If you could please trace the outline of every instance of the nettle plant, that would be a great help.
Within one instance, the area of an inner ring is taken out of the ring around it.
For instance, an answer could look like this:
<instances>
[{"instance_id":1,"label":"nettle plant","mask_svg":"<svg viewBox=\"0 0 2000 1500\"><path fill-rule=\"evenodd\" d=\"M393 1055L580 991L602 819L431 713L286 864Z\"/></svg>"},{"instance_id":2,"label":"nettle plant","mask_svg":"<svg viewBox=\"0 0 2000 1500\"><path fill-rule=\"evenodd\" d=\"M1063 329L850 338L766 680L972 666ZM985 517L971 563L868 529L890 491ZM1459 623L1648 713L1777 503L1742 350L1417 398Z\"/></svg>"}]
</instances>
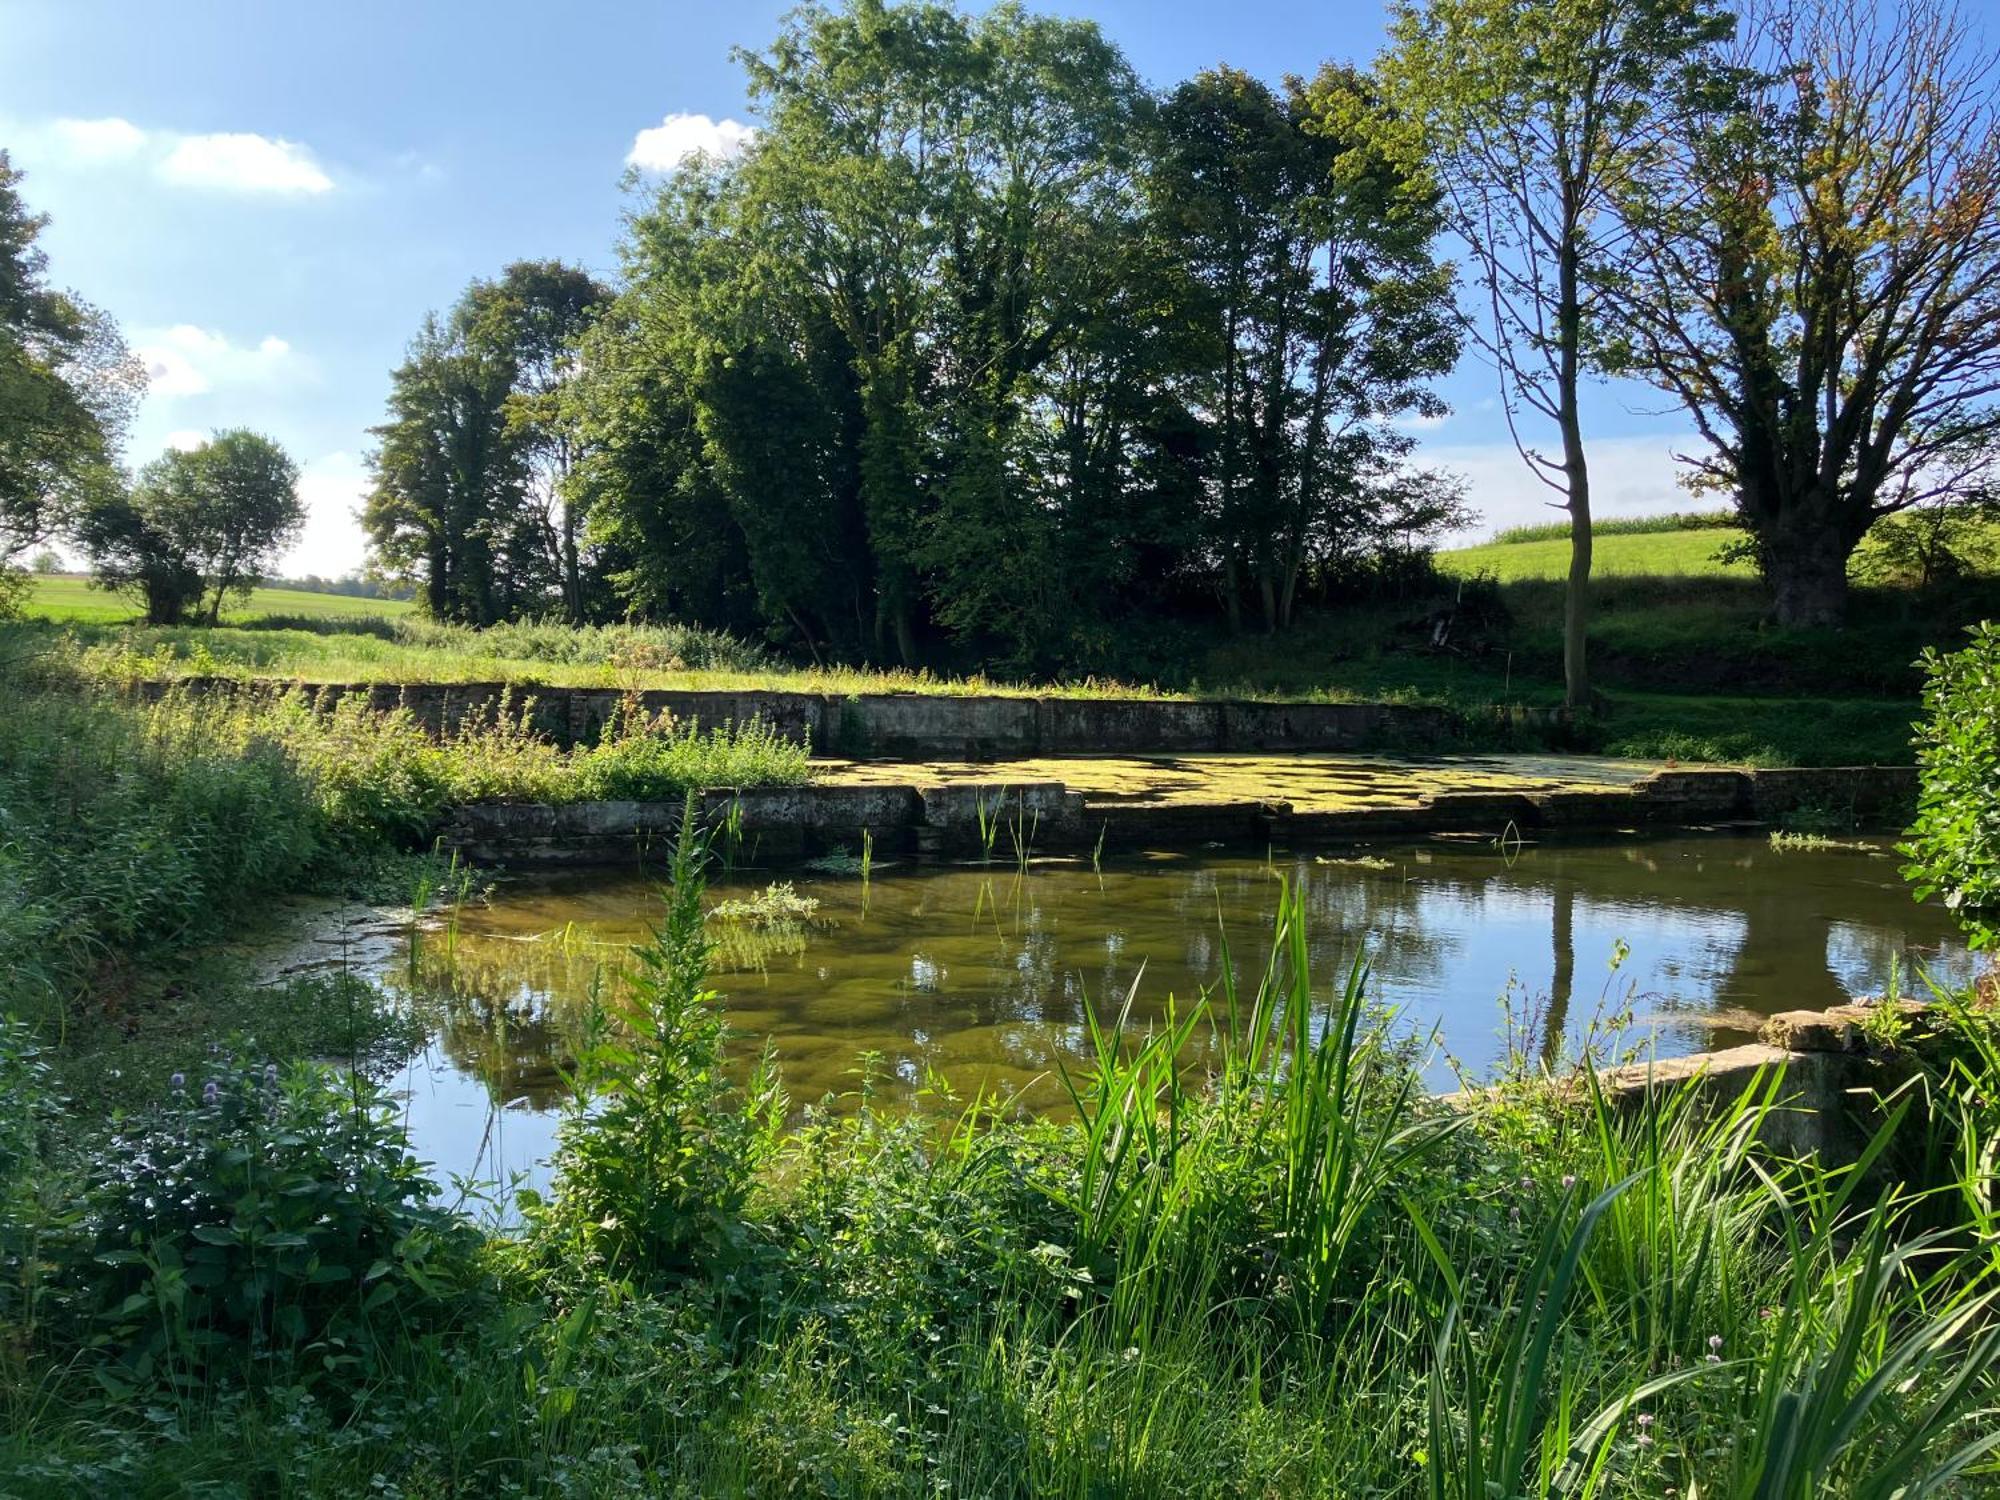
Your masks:
<instances>
[{"instance_id":1,"label":"nettle plant","mask_svg":"<svg viewBox=\"0 0 2000 1500\"><path fill-rule=\"evenodd\" d=\"M110 1143L93 1164L86 1193L88 1258L76 1268L80 1297L107 1380L197 1382L262 1360L285 1364L300 1383L367 1375L384 1338L406 1336L447 1322L475 1280L478 1236L465 1222L432 1204L436 1186L408 1151L404 1131L370 1084L311 1064L250 1064L223 1057L198 1080L174 1074L161 1104Z\"/></svg>"}]
</instances>

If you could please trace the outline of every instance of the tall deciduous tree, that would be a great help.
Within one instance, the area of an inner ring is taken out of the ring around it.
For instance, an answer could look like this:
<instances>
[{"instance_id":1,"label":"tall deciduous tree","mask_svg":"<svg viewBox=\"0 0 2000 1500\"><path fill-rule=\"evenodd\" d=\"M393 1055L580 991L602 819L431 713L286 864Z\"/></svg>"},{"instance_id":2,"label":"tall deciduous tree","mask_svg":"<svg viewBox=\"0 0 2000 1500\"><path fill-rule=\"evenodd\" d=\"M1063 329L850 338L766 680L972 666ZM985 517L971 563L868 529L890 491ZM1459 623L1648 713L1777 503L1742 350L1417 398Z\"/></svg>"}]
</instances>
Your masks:
<instances>
[{"instance_id":1,"label":"tall deciduous tree","mask_svg":"<svg viewBox=\"0 0 2000 1500\"><path fill-rule=\"evenodd\" d=\"M843 9L803 6L768 52L742 56L769 128L743 165L743 225L773 290L845 341L859 397L859 485L874 563L878 629L904 660L915 660L925 609L957 599L968 572L1017 566L1041 549L1048 518L1024 487L1018 447L1038 379L1104 300L1109 259L1098 249L1131 193L1132 153L1144 96L1125 61L1092 24L1032 15L1007 3L973 19L943 4L861 0ZM993 530L984 543L965 532L965 498L976 490ZM941 521L948 491L958 496L951 521Z\"/></svg>"},{"instance_id":2,"label":"tall deciduous tree","mask_svg":"<svg viewBox=\"0 0 2000 1500\"><path fill-rule=\"evenodd\" d=\"M150 623L178 624L193 607L208 626L218 625L222 607L232 592L245 597L303 526L306 511L297 491L298 468L277 443L253 431L222 431L191 450L171 450L142 469L130 492L100 499L85 511L76 528L101 586L133 590L144 598Z\"/></svg>"},{"instance_id":3,"label":"tall deciduous tree","mask_svg":"<svg viewBox=\"0 0 2000 1500\"><path fill-rule=\"evenodd\" d=\"M1843 618L1849 557L1877 519L1917 506L1985 502L1993 490L2000 439L2000 64L1947 4L1910 0L1886 9L1867 0L1762 0L1748 11L1727 87L1695 99L1662 130L1625 197L1633 248L1606 287L1617 313L1612 351L1623 365L1681 399L1710 448L1693 460L1702 479L1733 497L1784 624L1824 627Z\"/></svg>"},{"instance_id":4,"label":"tall deciduous tree","mask_svg":"<svg viewBox=\"0 0 2000 1500\"><path fill-rule=\"evenodd\" d=\"M591 580L584 567L587 490L572 481L579 457L578 409L571 397L581 339L610 293L584 271L553 261L512 263L494 280L473 281L446 318L429 317L393 378L389 420L376 429L375 481L362 519L380 560L391 569L422 574L426 606L438 618L481 624L543 609L556 600L572 623L586 617Z\"/></svg>"},{"instance_id":5,"label":"tall deciduous tree","mask_svg":"<svg viewBox=\"0 0 2000 1500\"><path fill-rule=\"evenodd\" d=\"M1366 119L1378 106L1368 83L1352 70L1328 67L1312 83L1291 79L1282 93L1230 68L1203 73L1172 92L1160 111L1159 142L1149 181L1152 218L1168 254L1193 291L1188 304L1207 334L1184 378L1211 427L1213 532L1221 548L1223 593L1233 622L1253 597L1269 630L1290 624L1306 567L1379 534L1376 525L1411 444L1387 419L1444 410L1426 382L1449 371L1460 347L1448 269L1434 259L1431 247L1441 225L1427 175L1408 171L1382 150ZM1434 491L1450 505L1448 485Z\"/></svg>"},{"instance_id":6,"label":"tall deciduous tree","mask_svg":"<svg viewBox=\"0 0 2000 1500\"><path fill-rule=\"evenodd\" d=\"M1572 543L1564 631L1566 703L1579 708L1589 700L1586 642L1591 554L1591 495L1580 399L1603 271L1614 259L1623 231L1615 212L1619 192L1642 151L1651 147L1663 102L1687 86L1730 23L1705 0L1401 0L1379 71L1398 120L1394 135L1412 161L1427 158L1441 185L1447 218L1475 266L1480 306L1469 327L1500 373L1504 406L1522 458L1569 512ZM1561 455L1541 452L1520 429L1524 414L1554 425Z\"/></svg>"},{"instance_id":7,"label":"tall deciduous tree","mask_svg":"<svg viewBox=\"0 0 2000 1500\"><path fill-rule=\"evenodd\" d=\"M143 386L143 371L127 352L109 318L47 283L46 256L36 243L47 219L28 210L19 192L22 175L0 150L0 567L62 533L86 503L112 495L117 490L116 448Z\"/></svg>"},{"instance_id":8,"label":"tall deciduous tree","mask_svg":"<svg viewBox=\"0 0 2000 1500\"><path fill-rule=\"evenodd\" d=\"M420 576L424 606L433 618L484 625L502 618L510 585L505 564L510 544L518 537L523 491L518 442L506 421L513 377L512 361L495 341L476 336L477 308L463 303L448 321L429 317L393 378L388 421L373 430L380 443L372 458L374 481L364 506L362 522L380 561L393 572Z\"/></svg>"},{"instance_id":9,"label":"tall deciduous tree","mask_svg":"<svg viewBox=\"0 0 2000 1500\"><path fill-rule=\"evenodd\" d=\"M576 375L580 338L611 293L585 271L558 261L525 261L507 265L498 279L474 290L479 325L470 336L495 346L511 359L513 370L506 420L520 466L527 522L539 533L559 582L563 611L571 623L583 623L588 605L583 555L587 510L584 488L569 483L580 454L574 408L563 396Z\"/></svg>"}]
</instances>

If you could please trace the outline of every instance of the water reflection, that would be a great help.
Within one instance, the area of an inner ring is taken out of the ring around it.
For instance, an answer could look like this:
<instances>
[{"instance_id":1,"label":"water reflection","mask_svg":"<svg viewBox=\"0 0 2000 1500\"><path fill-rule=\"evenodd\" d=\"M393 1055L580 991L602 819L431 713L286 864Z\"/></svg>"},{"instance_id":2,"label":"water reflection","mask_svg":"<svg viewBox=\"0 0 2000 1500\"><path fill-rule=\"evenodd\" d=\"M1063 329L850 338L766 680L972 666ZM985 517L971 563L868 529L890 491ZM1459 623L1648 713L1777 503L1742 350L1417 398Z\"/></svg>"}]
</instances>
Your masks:
<instances>
[{"instance_id":1,"label":"water reflection","mask_svg":"<svg viewBox=\"0 0 2000 1500\"><path fill-rule=\"evenodd\" d=\"M1339 983L1354 952L1367 951L1376 997L1420 1029L1440 1025L1452 1059L1475 1071L1491 1067L1506 1046L1502 1000L1538 1017L1533 1046L1549 1055L1601 1015L1632 1009L1669 1054L1754 1027L1757 1014L1835 1003L1926 967L1954 979L1969 971L1942 912L1912 903L1886 851L1773 852L1761 839L1708 836L1599 847L1555 845L1511 851L1438 841L1347 858L1159 857L1111 866L878 867L866 890L855 876L796 876L797 891L819 906L771 923L713 922L717 979L738 1032L775 1042L795 1099L852 1089L857 1058L874 1053L905 1087L936 1071L959 1088L1017 1091L1030 1106L1054 1100L1057 1057L1082 1051L1084 1003L1110 1011L1139 979L1133 1013L1145 1019L1217 982L1226 961L1238 985L1251 986L1267 960L1269 924L1280 877L1303 887L1313 926L1311 948L1321 990ZM515 881L490 906L461 912L451 932L427 934L380 977L431 1023L433 1047L410 1068L411 1122L418 1149L448 1171L499 1175L543 1156L573 1037L590 995L616 987L620 958L658 909L649 883L626 875ZM717 879L715 899L754 896L762 877ZM1453 1081L1442 1061L1433 1082Z\"/></svg>"}]
</instances>

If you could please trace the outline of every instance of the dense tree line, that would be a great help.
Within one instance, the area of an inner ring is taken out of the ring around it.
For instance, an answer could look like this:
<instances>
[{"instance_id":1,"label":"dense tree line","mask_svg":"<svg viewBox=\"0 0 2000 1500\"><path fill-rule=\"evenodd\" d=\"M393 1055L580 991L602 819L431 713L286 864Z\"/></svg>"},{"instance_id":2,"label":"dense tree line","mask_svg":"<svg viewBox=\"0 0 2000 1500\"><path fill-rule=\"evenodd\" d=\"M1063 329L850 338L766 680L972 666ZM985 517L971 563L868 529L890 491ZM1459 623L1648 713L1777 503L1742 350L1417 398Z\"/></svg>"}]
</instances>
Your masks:
<instances>
[{"instance_id":1,"label":"dense tree line","mask_svg":"<svg viewBox=\"0 0 2000 1500\"><path fill-rule=\"evenodd\" d=\"M1416 466L1410 427L1443 411L1432 386L1467 343L1493 365L1517 447L1571 517L1567 696L1586 703L1591 491L1583 386L1608 373L1648 381L1684 408L1703 445L1686 457L1693 482L1732 498L1783 625L1838 624L1852 556L1877 521L1913 509L1915 538L1947 538L2000 500L2000 69L1947 1L1719 0L1398 0L1388 49L1370 72L1334 66L1274 86L1221 66L1160 92L1145 88L1095 26L1002 4L975 17L933 0L853 0L795 10L768 49L740 54L761 128L740 156L689 163L653 187L628 220L615 288L560 262L517 262L426 322L394 376L364 519L378 569L443 619L667 617L763 636L820 659L981 662L1035 672L1109 661L1175 618L1282 630L1302 603L1418 576L1427 545L1465 513L1454 481ZM268 440L238 431L126 475L117 448L144 377L108 319L50 283L16 171L0 153L0 583L60 538L161 619L218 618L224 596L256 579L300 524L295 468Z\"/></svg>"},{"instance_id":2,"label":"dense tree line","mask_svg":"<svg viewBox=\"0 0 2000 1500\"><path fill-rule=\"evenodd\" d=\"M563 399L576 369L579 337L608 292L585 273L551 261L510 265L498 281L477 281L446 316L429 318L394 376L388 421L374 430L380 442L363 521L379 562L391 571L419 576L423 603L436 618L481 624L557 609L577 623L606 607L602 569L584 569L583 513L572 473L577 451L574 418Z\"/></svg>"},{"instance_id":3,"label":"dense tree line","mask_svg":"<svg viewBox=\"0 0 2000 1500\"><path fill-rule=\"evenodd\" d=\"M1226 67L1150 92L1094 26L1002 5L975 17L925 0L796 10L769 49L740 55L763 125L740 157L685 165L629 218L616 293L556 264L517 264L426 325L397 374L368 519L383 562L420 578L432 612L477 623L525 612L662 615L770 635L821 658L921 661L938 652L1036 670L1091 660L1141 620L1201 616L1279 630L1306 599L1400 568L1464 513L1453 481L1412 464L1411 420L1442 413L1432 387L1468 339L1494 366L1522 456L1572 516L1569 698L1585 702L1591 489L1581 387L1607 372L1648 380L1684 403L1710 449L1691 456L1699 480L1733 496L1784 624L1838 623L1847 561L1875 519L1912 505L1983 504L1991 492L2000 346L2000 161L1991 70L1949 8L1911 0L1888 22L1858 0L1755 0L1740 18L1708 0L1405 0L1375 72L1332 66L1274 87ZM1468 266L1463 309L1447 251Z\"/></svg>"},{"instance_id":4,"label":"dense tree line","mask_svg":"<svg viewBox=\"0 0 2000 1500\"><path fill-rule=\"evenodd\" d=\"M1422 547L1461 512L1452 483L1414 468L1397 418L1442 410L1429 385L1458 355L1449 271L1435 255L1435 197L1378 149L1364 117L1378 107L1366 77L1338 68L1278 88L1220 69L1154 97L1093 26L1000 6L985 14L867 2L798 11L770 50L743 58L766 127L742 159L685 167L629 222L622 292L595 308L562 388L528 427L561 435L571 511L588 511L589 603L772 633L817 656L920 661L938 646L1034 669L1087 657L1135 615L1208 612L1276 629L1304 597ZM396 382L371 514L387 557L421 562L433 610L474 621L555 602L542 548L517 536L521 489L503 410L534 388L504 338L481 340L490 289L482 285L421 337Z\"/></svg>"}]
</instances>

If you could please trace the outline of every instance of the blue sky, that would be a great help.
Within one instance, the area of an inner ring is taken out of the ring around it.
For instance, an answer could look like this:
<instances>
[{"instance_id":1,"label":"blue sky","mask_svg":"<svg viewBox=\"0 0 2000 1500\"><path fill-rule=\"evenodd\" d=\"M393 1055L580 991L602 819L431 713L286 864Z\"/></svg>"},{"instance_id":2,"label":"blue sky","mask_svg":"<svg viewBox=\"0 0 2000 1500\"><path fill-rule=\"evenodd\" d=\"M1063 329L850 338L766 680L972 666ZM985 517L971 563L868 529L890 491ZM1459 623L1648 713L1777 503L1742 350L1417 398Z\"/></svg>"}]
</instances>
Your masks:
<instances>
[{"instance_id":1,"label":"blue sky","mask_svg":"<svg viewBox=\"0 0 2000 1500\"><path fill-rule=\"evenodd\" d=\"M281 4L265 0L0 0L0 142L28 174L27 199L54 220L44 239L55 279L113 313L154 374L126 456L134 464L218 426L250 425L282 441L303 466L311 522L286 571L336 573L359 564L363 544L352 514L364 485L368 427L380 418L390 370L424 314L512 259L559 256L611 274L630 155L662 159L682 143L727 141L731 122L754 125L730 47L767 43L788 4L765 0L716 5L670 0L448 0ZM1048 8L1094 19L1156 87L1222 61L1274 80L1330 59L1366 60L1383 38L1379 6L1284 0L1070 0ZM1466 474L1485 528L1553 515L1505 439L1489 370L1469 356L1444 388L1455 415L1421 431L1425 457ZM1684 425L1645 390L1603 390L1593 402L1593 463L1601 513L1635 513L1679 504L1670 455Z\"/></svg>"}]
</instances>

